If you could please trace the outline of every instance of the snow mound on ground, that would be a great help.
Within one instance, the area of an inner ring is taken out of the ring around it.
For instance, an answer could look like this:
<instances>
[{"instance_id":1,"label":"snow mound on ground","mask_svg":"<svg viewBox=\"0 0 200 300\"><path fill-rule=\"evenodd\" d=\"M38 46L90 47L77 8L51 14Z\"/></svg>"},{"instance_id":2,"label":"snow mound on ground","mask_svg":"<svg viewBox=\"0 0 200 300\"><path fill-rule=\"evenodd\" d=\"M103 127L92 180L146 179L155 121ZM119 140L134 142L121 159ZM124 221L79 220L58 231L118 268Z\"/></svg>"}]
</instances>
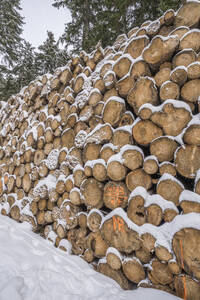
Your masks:
<instances>
[{"instance_id":1,"label":"snow mound on ground","mask_svg":"<svg viewBox=\"0 0 200 300\"><path fill-rule=\"evenodd\" d=\"M181 298L170 295L164 292L151 289L140 288L133 291L123 291L115 281L94 271L90 265L77 256L68 255L61 250L55 248L48 242L41 237L31 232L29 223L19 224L8 218L0 215L0 300L56 300L85 300L89 299L106 300L130 300L134 299L138 300L142 300L148 297L148 300L177 300Z\"/></svg>"}]
</instances>

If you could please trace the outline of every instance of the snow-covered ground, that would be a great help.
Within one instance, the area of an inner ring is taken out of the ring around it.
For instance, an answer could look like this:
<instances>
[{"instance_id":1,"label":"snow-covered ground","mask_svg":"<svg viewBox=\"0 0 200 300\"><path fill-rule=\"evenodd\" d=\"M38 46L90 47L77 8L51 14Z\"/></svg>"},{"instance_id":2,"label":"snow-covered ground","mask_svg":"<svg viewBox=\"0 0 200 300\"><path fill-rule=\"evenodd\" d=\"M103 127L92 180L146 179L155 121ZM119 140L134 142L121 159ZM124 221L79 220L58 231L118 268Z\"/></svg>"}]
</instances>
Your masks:
<instances>
[{"instance_id":1,"label":"snow-covered ground","mask_svg":"<svg viewBox=\"0 0 200 300\"><path fill-rule=\"evenodd\" d=\"M79 257L67 254L61 250L55 248L48 242L39 236L33 233L27 223L19 224L8 218L0 215L0 300L66 300L94 299L103 300L118 300L122 299L127 300L145 300L148 296L148 300L176 300L180 299L164 292L151 289L145 289L141 288L133 291L123 291L115 281L96 272L85 262Z\"/></svg>"}]
</instances>

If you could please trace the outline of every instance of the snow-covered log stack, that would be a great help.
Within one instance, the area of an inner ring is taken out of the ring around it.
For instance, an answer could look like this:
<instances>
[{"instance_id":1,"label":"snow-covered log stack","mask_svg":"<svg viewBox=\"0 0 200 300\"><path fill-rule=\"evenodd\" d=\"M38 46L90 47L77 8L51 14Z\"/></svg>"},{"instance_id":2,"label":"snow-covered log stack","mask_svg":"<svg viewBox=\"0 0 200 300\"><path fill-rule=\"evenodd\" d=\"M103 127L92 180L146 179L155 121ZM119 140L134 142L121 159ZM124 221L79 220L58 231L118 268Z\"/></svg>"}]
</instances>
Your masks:
<instances>
[{"instance_id":1,"label":"snow-covered log stack","mask_svg":"<svg viewBox=\"0 0 200 300\"><path fill-rule=\"evenodd\" d=\"M57 69L53 75L46 74L32 82L18 94L10 98L7 103L1 102L0 123L0 176L0 212L20 222L26 221L32 224L33 230L54 243L56 247L80 256L90 263L100 272L113 278L125 289L129 289L136 285L161 289L189 300L200 300L200 113L200 31L199 27L200 15L200 1L189 1L176 13L170 9L159 20L146 22L139 28L133 28L128 34L119 36L113 46L105 49L98 47L89 55L84 52L70 61L67 66Z\"/></svg>"}]
</instances>

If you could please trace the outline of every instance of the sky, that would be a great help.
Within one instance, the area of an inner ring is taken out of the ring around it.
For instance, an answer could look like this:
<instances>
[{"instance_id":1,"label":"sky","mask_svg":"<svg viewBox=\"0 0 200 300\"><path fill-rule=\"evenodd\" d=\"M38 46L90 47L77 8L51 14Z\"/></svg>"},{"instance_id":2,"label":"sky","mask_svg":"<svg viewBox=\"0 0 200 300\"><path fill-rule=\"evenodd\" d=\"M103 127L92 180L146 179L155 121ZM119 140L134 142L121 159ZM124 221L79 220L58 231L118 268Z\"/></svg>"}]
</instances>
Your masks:
<instances>
[{"instance_id":1,"label":"sky","mask_svg":"<svg viewBox=\"0 0 200 300\"><path fill-rule=\"evenodd\" d=\"M24 22L26 23L23 28L24 28L24 33L23 31L22 37L32 44L34 47L38 47L40 45L46 40L47 34L47 30L51 31L54 33L56 40L64 31L64 24L70 22L71 18L69 10L62 8L58 9L52 6L53 0L21 0L22 11L20 12L23 17L25 17Z\"/></svg>"}]
</instances>

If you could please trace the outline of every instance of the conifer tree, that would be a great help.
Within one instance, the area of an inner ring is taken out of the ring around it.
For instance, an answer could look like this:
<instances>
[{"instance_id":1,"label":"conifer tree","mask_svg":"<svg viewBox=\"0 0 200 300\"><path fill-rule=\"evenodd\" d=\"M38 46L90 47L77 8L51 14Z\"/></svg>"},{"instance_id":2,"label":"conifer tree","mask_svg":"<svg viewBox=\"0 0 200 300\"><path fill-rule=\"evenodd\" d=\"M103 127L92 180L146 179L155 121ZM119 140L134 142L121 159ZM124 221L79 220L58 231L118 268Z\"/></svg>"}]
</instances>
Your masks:
<instances>
[{"instance_id":1,"label":"conifer tree","mask_svg":"<svg viewBox=\"0 0 200 300\"><path fill-rule=\"evenodd\" d=\"M16 92L20 90L23 87L27 85L30 81L34 80L36 76L37 76L39 71L36 64L35 59L35 48L28 42L24 40L20 47L20 55L18 59L17 63L13 69L12 72L16 79Z\"/></svg>"},{"instance_id":2,"label":"conifer tree","mask_svg":"<svg viewBox=\"0 0 200 300\"><path fill-rule=\"evenodd\" d=\"M176 10L184 0L106 0L54 0L53 6L57 8L64 7L68 8L71 11L72 21L66 24L65 31L61 38L62 42L64 42L66 47L73 46L73 52L77 52L83 49L88 52L92 50L99 40L101 40L103 47L111 45L118 35L122 33L127 33L132 27L139 26L146 20L155 20L163 14L166 10L171 8Z\"/></svg>"},{"instance_id":3,"label":"conifer tree","mask_svg":"<svg viewBox=\"0 0 200 300\"><path fill-rule=\"evenodd\" d=\"M12 64L17 60L17 56L20 44L22 39L21 36L23 23L23 19L19 12L21 10L20 5L20 0L1 0L0 3L0 51L1 61L5 62L10 65L14 65Z\"/></svg>"},{"instance_id":4,"label":"conifer tree","mask_svg":"<svg viewBox=\"0 0 200 300\"><path fill-rule=\"evenodd\" d=\"M36 59L35 57L37 68L38 74L43 75L41 74L49 73L53 73L57 67L63 66L67 63L68 57L66 51L60 49L59 46L59 42L55 40L53 32L47 31L47 38L45 42L43 44L38 47L39 52L36 53Z\"/></svg>"},{"instance_id":5,"label":"conifer tree","mask_svg":"<svg viewBox=\"0 0 200 300\"><path fill-rule=\"evenodd\" d=\"M20 13L21 8L20 5L20 0L1 0L0 3L0 100L6 100L10 95L16 91L15 82L16 84L16 79L13 73L13 68L16 64L18 60L20 53L20 46L22 42L21 34L23 30L22 28L23 24L23 19Z\"/></svg>"}]
</instances>

